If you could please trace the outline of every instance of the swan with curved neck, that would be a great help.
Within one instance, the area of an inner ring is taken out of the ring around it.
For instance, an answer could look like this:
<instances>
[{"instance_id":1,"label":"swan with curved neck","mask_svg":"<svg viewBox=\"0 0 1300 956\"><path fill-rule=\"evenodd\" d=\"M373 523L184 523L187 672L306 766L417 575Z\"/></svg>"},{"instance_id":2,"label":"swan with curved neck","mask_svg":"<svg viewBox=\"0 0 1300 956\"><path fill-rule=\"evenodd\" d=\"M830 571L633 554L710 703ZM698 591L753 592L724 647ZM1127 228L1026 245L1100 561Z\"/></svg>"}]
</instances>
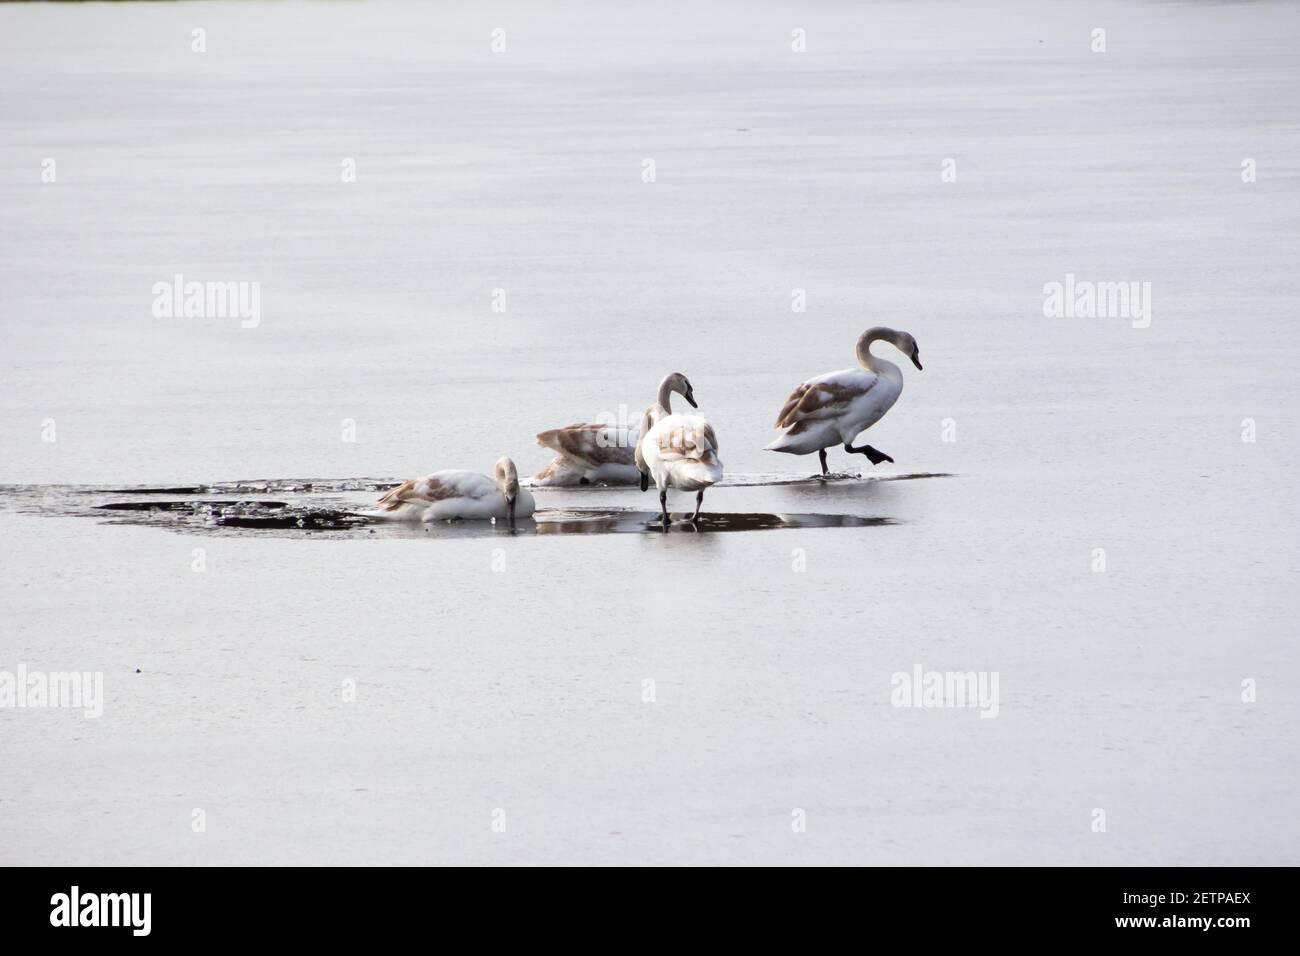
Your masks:
<instances>
[{"instance_id":1,"label":"swan with curved neck","mask_svg":"<svg viewBox=\"0 0 1300 956\"><path fill-rule=\"evenodd\" d=\"M536 435L539 444L556 452L556 457L533 478L534 484L540 486L567 486L601 484L635 484L642 478L634 457L641 435L646 434L646 428L627 423L597 423L576 424L548 430ZM659 386L654 407L660 415L670 414L671 393L678 392L694 407L695 402L690 382L678 371L664 377Z\"/></svg>"},{"instance_id":2,"label":"swan with curved neck","mask_svg":"<svg viewBox=\"0 0 1300 956\"><path fill-rule=\"evenodd\" d=\"M893 458L869 445L855 447L852 442L857 435L879 421L898 399L903 387L902 370L892 362L873 354L871 347L877 340L889 343L909 358L918 370L922 369L917 342L910 333L885 327L872 327L861 334L854 349L860 367L827 373L807 380L795 388L780 411L774 427L784 433L766 447L770 450L800 455L818 452L823 477L828 475L826 448L842 444L846 453L862 453L875 465Z\"/></svg>"},{"instance_id":3,"label":"swan with curved neck","mask_svg":"<svg viewBox=\"0 0 1300 956\"><path fill-rule=\"evenodd\" d=\"M512 529L517 516L527 518L535 513L535 500L529 491L520 487L515 465L507 456L495 462L493 478L467 470L442 470L420 478L412 479L391 490L379 499L376 511L369 516L390 520L428 522L446 520L505 519Z\"/></svg>"},{"instance_id":4,"label":"swan with curved neck","mask_svg":"<svg viewBox=\"0 0 1300 956\"><path fill-rule=\"evenodd\" d=\"M655 482L659 495L663 528L667 530L670 524L667 502L668 488L697 492L695 511L690 523L698 525L704 490L722 479L723 465L717 454L718 446L716 435L710 423L703 416L671 412L670 393L677 390L694 409L698 407L689 381L678 372L662 380L655 403L642 414L640 426L641 437L634 452L635 464L641 474L641 491L647 490L651 479Z\"/></svg>"},{"instance_id":5,"label":"swan with curved neck","mask_svg":"<svg viewBox=\"0 0 1300 956\"><path fill-rule=\"evenodd\" d=\"M660 383L657 393L656 404L658 408L662 409L664 415L672 414L671 409L671 394L675 392L680 393L692 408L699 408L695 400L692 386L688 379L680 372L674 372L665 377Z\"/></svg>"},{"instance_id":6,"label":"swan with curved neck","mask_svg":"<svg viewBox=\"0 0 1300 956\"><path fill-rule=\"evenodd\" d=\"M855 350L859 363L863 368L876 374L880 374L887 368L897 372L898 368L894 364L876 356L870 350L870 346L877 341L886 341L911 359L918 370L923 368L919 359L919 347L910 333L895 330L885 327L873 327L862 333L857 342Z\"/></svg>"}]
</instances>

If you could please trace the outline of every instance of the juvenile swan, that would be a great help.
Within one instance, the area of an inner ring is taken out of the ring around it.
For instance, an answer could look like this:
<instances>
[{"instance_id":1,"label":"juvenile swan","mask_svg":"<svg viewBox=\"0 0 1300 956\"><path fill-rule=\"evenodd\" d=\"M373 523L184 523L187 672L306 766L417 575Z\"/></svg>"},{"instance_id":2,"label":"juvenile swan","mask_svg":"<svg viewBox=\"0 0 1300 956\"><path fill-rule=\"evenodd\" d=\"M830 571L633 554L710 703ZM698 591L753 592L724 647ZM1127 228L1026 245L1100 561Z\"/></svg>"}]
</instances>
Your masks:
<instances>
[{"instance_id":1,"label":"juvenile swan","mask_svg":"<svg viewBox=\"0 0 1300 956\"><path fill-rule=\"evenodd\" d=\"M557 452L557 457L533 477L540 486L564 486L594 484L636 484L641 476L634 460L636 447L642 434L639 425L624 427L610 424L588 423L547 430L537 435L538 444ZM657 404L667 409L671 392L676 391L694 406L690 384L681 373L673 373L663 379L659 387Z\"/></svg>"},{"instance_id":2,"label":"juvenile swan","mask_svg":"<svg viewBox=\"0 0 1300 956\"><path fill-rule=\"evenodd\" d=\"M636 447L634 459L641 476L641 490L646 491L652 478L659 492L662 520L665 530L670 524L666 501L668 487L697 492L695 511L691 523L698 523L704 490L719 481L723 475L723 466L717 454L718 444L713 428L702 416L671 413L667 383L678 377L685 389L678 389L693 407L697 407L690 384L679 372L661 384L656 403L643 413L640 429L641 438Z\"/></svg>"},{"instance_id":3,"label":"juvenile swan","mask_svg":"<svg viewBox=\"0 0 1300 956\"><path fill-rule=\"evenodd\" d=\"M512 526L516 516L528 518L535 512L535 500L528 490L520 488L514 463L507 456L496 461L494 478L466 470L442 470L421 478L412 479L391 490L379 499L376 516L393 520L428 522L440 520L505 518Z\"/></svg>"},{"instance_id":4,"label":"juvenile swan","mask_svg":"<svg viewBox=\"0 0 1300 956\"><path fill-rule=\"evenodd\" d=\"M788 430L765 449L800 455L818 451L823 476L828 474L826 448L842 443L847 453L863 453L874 465L893 458L869 445L854 447L851 443L856 435L879 421L898 399L903 387L902 373L898 366L871 353L870 345L877 340L887 341L909 357L918 370L922 369L918 346L911 333L875 326L864 332L858 340L856 352L861 368L827 373L805 381L792 392L781 410L774 427Z\"/></svg>"}]
</instances>

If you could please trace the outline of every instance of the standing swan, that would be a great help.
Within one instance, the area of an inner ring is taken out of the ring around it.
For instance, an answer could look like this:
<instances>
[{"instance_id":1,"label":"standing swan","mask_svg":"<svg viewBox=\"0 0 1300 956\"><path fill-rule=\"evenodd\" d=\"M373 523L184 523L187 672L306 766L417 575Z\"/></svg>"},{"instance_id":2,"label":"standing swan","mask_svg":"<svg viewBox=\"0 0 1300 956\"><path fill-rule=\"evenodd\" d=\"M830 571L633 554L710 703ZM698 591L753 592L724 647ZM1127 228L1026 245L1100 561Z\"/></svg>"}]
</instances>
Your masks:
<instances>
[{"instance_id":1,"label":"standing swan","mask_svg":"<svg viewBox=\"0 0 1300 956\"><path fill-rule=\"evenodd\" d=\"M635 463L641 474L641 489L645 492L652 477L659 492L663 528L667 529L670 524L666 501L668 487L697 492L695 512L691 519L692 524L698 523L704 491L723 477L723 466L717 454L718 444L713 428L701 415L672 414L669 404L668 384L678 378L685 388L678 389L693 407L697 407L690 384L680 373L674 373L661 385L656 403L643 413L640 429L641 438L634 452Z\"/></svg>"},{"instance_id":2,"label":"standing swan","mask_svg":"<svg viewBox=\"0 0 1300 956\"><path fill-rule=\"evenodd\" d=\"M634 459L636 448L643 432L636 427L622 427L613 424L591 423L571 425L542 432L536 436L539 444L556 452L557 457L533 477L534 483L543 486L585 485L590 484L636 484L641 477ZM659 386L657 404L667 410L671 393L676 391L694 406L690 383L678 372L665 377Z\"/></svg>"},{"instance_id":3,"label":"standing swan","mask_svg":"<svg viewBox=\"0 0 1300 956\"><path fill-rule=\"evenodd\" d=\"M441 470L424 477L410 480L386 493L378 502L378 510L373 516L394 520L429 522L438 520L506 518L513 527L515 516L532 517L536 502L528 490L520 489L515 464L505 456L496 462L494 478L466 470Z\"/></svg>"},{"instance_id":4,"label":"standing swan","mask_svg":"<svg viewBox=\"0 0 1300 956\"><path fill-rule=\"evenodd\" d=\"M823 477L828 474L826 448L842 443L846 452L863 454L874 464L894 459L869 445L854 447L851 443L854 437L880 420L898 399L903 387L902 373L898 366L871 353L869 345L878 340L888 341L909 357L918 370L922 369L918 346L911 333L875 326L863 333L857 342L856 353L861 368L826 373L806 381L793 391L782 408L774 427L788 430L765 449L800 455L818 451Z\"/></svg>"}]
</instances>

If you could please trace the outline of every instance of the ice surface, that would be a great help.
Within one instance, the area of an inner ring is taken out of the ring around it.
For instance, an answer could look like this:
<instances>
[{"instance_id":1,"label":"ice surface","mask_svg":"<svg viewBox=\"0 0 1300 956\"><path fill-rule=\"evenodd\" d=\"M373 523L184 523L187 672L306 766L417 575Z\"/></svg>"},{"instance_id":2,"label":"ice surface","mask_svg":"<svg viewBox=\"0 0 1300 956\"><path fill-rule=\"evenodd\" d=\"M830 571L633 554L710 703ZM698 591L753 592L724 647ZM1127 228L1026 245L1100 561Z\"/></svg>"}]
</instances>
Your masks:
<instances>
[{"instance_id":1,"label":"ice surface","mask_svg":"<svg viewBox=\"0 0 1300 956\"><path fill-rule=\"evenodd\" d=\"M189 490L246 476L393 476L491 464L507 453L529 474L550 459L533 434L571 422L640 414L665 372L687 372L731 474L810 476L817 462L762 452L783 399L802 378L850 365L858 332L881 323L916 335L926 370L904 366L905 392L869 439L898 462L878 468L832 449L831 468L880 474L945 473L935 480L729 485L706 494L706 513L859 516L889 523L692 534L195 534L0 506L0 668L103 670L107 702L98 721L67 710L0 711L0 863L1300 863L1296 525L1299 16L1290 4L694 4L637 4L226 4L0 5L0 483ZM922 666L1000 674L1000 715L891 707L891 675ZM179 273L196 280L261 282L261 320L154 318L152 286ZM1044 284L1079 278L1152 283L1153 321L1043 317ZM549 498L555 508L656 510L652 494L598 488ZM251 480L245 496L294 501ZM346 502L372 499L361 477Z\"/></svg>"}]
</instances>

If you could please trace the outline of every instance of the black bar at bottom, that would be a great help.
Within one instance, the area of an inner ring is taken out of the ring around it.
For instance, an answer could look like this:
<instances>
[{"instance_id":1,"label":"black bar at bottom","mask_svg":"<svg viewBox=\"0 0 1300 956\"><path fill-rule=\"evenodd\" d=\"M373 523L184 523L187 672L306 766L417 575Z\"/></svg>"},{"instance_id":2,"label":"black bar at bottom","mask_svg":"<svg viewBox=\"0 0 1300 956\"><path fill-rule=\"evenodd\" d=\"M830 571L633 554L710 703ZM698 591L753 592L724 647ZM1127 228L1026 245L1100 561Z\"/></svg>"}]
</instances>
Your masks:
<instances>
[{"instance_id":1,"label":"black bar at bottom","mask_svg":"<svg viewBox=\"0 0 1300 956\"><path fill-rule=\"evenodd\" d=\"M924 943L970 943L975 928L986 942L1026 939L1131 939L1139 944L1200 939L1226 945L1294 935L1296 870L1283 868L960 868L772 870L600 872L571 869L542 878L534 871L450 873L436 869L168 868L11 868L0 870L0 921L6 943L111 942L244 942L265 939L335 947L414 932L433 942L446 930L482 932L486 941L509 929L531 935L534 942L592 932L625 926L628 939L670 945L663 932L689 921L732 940L752 934L766 941L845 931L866 942L891 927Z\"/></svg>"}]
</instances>

